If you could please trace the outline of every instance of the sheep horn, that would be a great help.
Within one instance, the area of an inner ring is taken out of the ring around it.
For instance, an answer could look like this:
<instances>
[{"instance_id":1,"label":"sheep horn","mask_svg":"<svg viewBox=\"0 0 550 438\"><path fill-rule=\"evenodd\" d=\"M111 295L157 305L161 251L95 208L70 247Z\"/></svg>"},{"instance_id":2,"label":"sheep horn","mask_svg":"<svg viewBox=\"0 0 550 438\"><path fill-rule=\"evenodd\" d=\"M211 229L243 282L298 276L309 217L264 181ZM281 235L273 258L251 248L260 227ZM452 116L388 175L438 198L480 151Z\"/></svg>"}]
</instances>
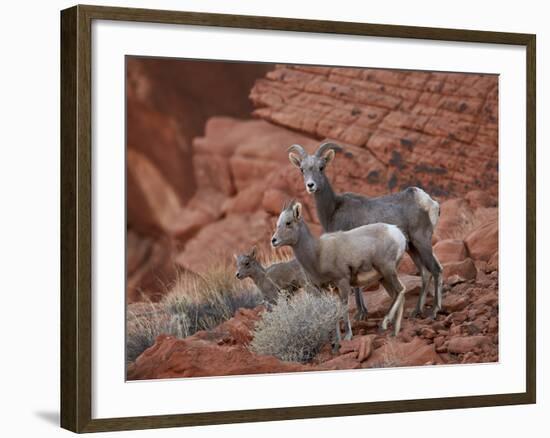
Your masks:
<instances>
[{"instance_id":1,"label":"sheep horn","mask_svg":"<svg viewBox=\"0 0 550 438\"><path fill-rule=\"evenodd\" d=\"M306 157L307 155L306 151L304 149L301 145L297 144L293 144L288 148L288 152L295 152L299 154L302 159Z\"/></svg>"},{"instance_id":2,"label":"sheep horn","mask_svg":"<svg viewBox=\"0 0 550 438\"><path fill-rule=\"evenodd\" d=\"M324 153L328 150L332 149L336 152L342 152L343 148L339 145L330 142L326 142L326 143L321 144L315 153L316 157L322 157Z\"/></svg>"}]
</instances>

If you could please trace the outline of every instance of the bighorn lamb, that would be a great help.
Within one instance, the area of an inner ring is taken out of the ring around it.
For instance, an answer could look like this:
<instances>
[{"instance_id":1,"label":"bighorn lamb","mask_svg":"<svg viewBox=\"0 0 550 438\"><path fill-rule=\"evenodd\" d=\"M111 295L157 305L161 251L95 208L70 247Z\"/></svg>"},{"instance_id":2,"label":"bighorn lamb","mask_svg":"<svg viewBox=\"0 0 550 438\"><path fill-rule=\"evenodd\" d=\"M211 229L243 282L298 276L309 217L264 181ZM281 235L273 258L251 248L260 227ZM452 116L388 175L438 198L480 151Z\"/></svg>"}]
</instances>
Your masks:
<instances>
[{"instance_id":1,"label":"bighorn lamb","mask_svg":"<svg viewBox=\"0 0 550 438\"><path fill-rule=\"evenodd\" d=\"M370 198L352 193L335 193L324 171L335 155L335 151L342 151L341 146L328 142L320 145L314 155L309 155L302 146L295 144L289 148L289 161L302 172L307 192L314 195L318 217L325 232L348 230L364 225L382 222L398 226L408 239L408 252L419 271L422 278L422 289L413 316L422 316L425 302L430 273L434 280L434 302L432 317L436 317L442 306L442 268L432 249L432 235L439 217L439 204L420 188L410 187L397 193L375 198ZM366 309L360 289L355 289L356 300L360 319L366 316Z\"/></svg>"},{"instance_id":2,"label":"bighorn lamb","mask_svg":"<svg viewBox=\"0 0 550 438\"><path fill-rule=\"evenodd\" d=\"M251 278L264 297L269 303L274 304L280 291L285 290L291 293L306 285L306 277L298 261L295 259L285 262L274 263L265 269L258 260L256 246L248 253L234 256L236 260L237 268L236 277L241 280L247 278Z\"/></svg>"},{"instance_id":3,"label":"bighorn lamb","mask_svg":"<svg viewBox=\"0 0 550 438\"><path fill-rule=\"evenodd\" d=\"M314 237L302 217L302 205L292 200L281 212L277 222L277 227L271 242L273 247L290 246L311 283L318 288L324 288L330 285L337 286L344 309L344 319L346 326L345 340L351 339L352 333L348 310L348 298L352 286L359 286L364 280L380 279L384 287L394 300L380 327L385 330L389 322L393 322L395 336L399 332L403 310L405 294L405 288L398 278L397 267L406 249L407 243L405 236L397 226L381 223L366 225L350 230L323 234L320 238ZM338 321L335 335L336 337L335 348L338 346L341 336Z\"/></svg>"}]
</instances>

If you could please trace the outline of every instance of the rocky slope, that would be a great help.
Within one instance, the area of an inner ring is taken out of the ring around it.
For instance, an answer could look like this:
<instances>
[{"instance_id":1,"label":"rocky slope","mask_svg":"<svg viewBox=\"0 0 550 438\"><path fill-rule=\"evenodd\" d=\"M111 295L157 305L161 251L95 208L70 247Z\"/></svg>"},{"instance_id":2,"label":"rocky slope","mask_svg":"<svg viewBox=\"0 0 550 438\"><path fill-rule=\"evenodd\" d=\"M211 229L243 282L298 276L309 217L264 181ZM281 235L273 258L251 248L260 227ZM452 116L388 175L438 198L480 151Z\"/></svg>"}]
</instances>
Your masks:
<instances>
[{"instance_id":1,"label":"rocky slope","mask_svg":"<svg viewBox=\"0 0 550 438\"><path fill-rule=\"evenodd\" d=\"M129 380L180 377L195 377L248 374L390 367L489 362L498 361L498 274L496 270L488 273L481 268L476 279L448 283L444 304L447 314L439 316L435 321L428 319L409 319L405 317L401 333L395 339L388 334L379 334L377 328L388 305L385 292L379 290L365 293L371 316L367 322L353 322L354 335L351 341L343 341L339 352L334 354L328 343L310 364L284 362L274 357L253 354L246 346L252 338L252 329L265 310L262 306L252 310L242 309L230 320L211 331L202 331L184 339L163 335L158 337L155 344L144 352L128 368ZM417 285L408 291L406 312L410 312L415 304L418 291ZM418 278L407 278L410 284L420 283Z\"/></svg>"},{"instance_id":2,"label":"rocky slope","mask_svg":"<svg viewBox=\"0 0 550 438\"><path fill-rule=\"evenodd\" d=\"M363 292L369 311L369 320L353 322L353 340L343 342L339 352L334 355L328 343L311 363L304 364L280 361L276 357L255 355L246 347L252 338L255 325L265 310L261 307L238 310L233 318L210 331L202 331L184 339L162 335L158 337L155 344L144 352L128 367L128 379L139 379L307 371L489 362L499 361L498 321L498 217L495 199L485 192L473 191L460 198L455 198L442 203L441 221L436 233L439 237L434 249L444 268L444 289L443 312L436 320L412 318L408 316L416 304L421 282L409 260L403 263L401 278L407 289L405 315L400 334L394 338L388 333L379 333L378 327L390 304L390 298L381 287ZM350 298L350 313L355 314L355 300ZM432 298L428 297L427 306L431 305Z\"/></svg>"}]
</instances>

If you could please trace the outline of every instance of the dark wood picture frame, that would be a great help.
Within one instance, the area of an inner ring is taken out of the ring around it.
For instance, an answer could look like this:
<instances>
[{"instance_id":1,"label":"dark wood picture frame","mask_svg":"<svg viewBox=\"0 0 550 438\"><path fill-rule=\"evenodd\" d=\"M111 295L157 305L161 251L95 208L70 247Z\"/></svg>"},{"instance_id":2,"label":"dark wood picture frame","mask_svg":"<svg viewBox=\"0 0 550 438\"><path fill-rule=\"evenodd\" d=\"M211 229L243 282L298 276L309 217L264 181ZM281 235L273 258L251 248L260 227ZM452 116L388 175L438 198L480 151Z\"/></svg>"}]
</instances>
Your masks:
<instances>
[{"instance_id":1,"label":"dark wood picture frame","mask_svg":"<svg viewBox=\"0 0 550 438\"><path fill-rule=\"evenodd\" d=\"M535 240L536 202L535 101L536 81L535 71L536 37L531 34L510 33L294 19L282 18L87 6L78 6L61 11L61 426L75 432L88 432L263 421L372 414L536 403L536 245ZM306 32L501 44L526 46L526 121L527 172L526 309L526 392L518 393L329 405L171 415L92 419L92 367L91 226L92 164L91 145L91 25L93 20L113 20Z\"/></svg>"}]
</instances>

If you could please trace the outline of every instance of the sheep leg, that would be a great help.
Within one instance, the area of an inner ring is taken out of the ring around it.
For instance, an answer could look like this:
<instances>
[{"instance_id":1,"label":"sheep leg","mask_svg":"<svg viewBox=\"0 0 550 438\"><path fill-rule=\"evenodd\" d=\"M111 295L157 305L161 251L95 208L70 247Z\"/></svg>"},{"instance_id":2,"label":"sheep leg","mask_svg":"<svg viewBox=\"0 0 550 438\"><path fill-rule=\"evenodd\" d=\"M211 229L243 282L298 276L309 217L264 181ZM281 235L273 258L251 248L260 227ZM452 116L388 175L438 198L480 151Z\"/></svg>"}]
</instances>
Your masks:
<instances>
[{"instance_id":1,"label":"sheep leg","mask_svg":"<svg viewBox=\"0 0 550 438\"><path fill-rule=\"evenodd\" d=\"M394 328L393 336L397 336L400 330L402 319L405 301L405 294L406 290L404 286L401 282L396 272L391 276L390 281L394 288L398 293L395 303L390 312L390 317L392 320Z\"/></svg>"},{"instance_id":2,"label":"sheep leg","mask_svg":"<svg viewBox=\"0 0 550 438\"><path fill-rule=\"evenodd\" d=\"M380 281L390 297L392 298L392 301L388 311L383 320L380 327L380 333L386 330L388 326L390 319L388 315L391 310L394 306L398 297L393 287L392 283L388 281L387 277L383 277Z\"/></svg>"},{"instance_id":3,"label":"sheep leg","mask_svg":"<svg viewBox=\"0 0 550 438\"><path fill-rule=\"evenodd\" d=\"M430 274L424 265L420 256L420 255L412 243L410 243L409 246L408 253L413 261L419 272L421 276L422 282L421 290L419 296L415 309L411 313L411 318L423 317L424 313L424 309L426 297L429 285L430 278Z\"/></svg>"},{"instance_id":4,"label":"sheep leg","mask_svg":"<svg viewBox=\"0 0 550 438\"><path fill-rule=\"evenodd\" d=\"M419 231L416 235L411 236L414 240L414 245L420 256L423 263L432 276L434 281L434 303L431 318L435 319L442 307L442 267L433 251L431 243L431 233L425 231L423 232Z\"/></svg>"},{"instance_id":5,"label":"sheep leg","mask_svg":"<svg viewBox=\"0 0 550 438\"><path fill-rule=\"evenodd\" d=\"M434 294L435 304L432 313L431 317L432 319L436 319L437 315L442 309L442 275L438 275L437 280L434 276Z\"/></svg>"},{"instance_id":6,"label":"sheep leg","mask_svg":"<svg viewBox=\"0 0 550 438\"><path fill-rule=\"evenodd\" d=\"M346 333L344 337L345 340L350 340L352 337L352 331L351 322L349 317L348 304L349 296L351 289L351 287L348 279L343 279L338 282L338 287L340 296L343 306L344 317L344 321L346 326Z\"/></svg>"},{"instance_id":7,"label":"sheep leg","mask_svg":"<svg viewBox=\"0 0 550 438\"><path fill-rule=\"evenodd\" d=\"M401 282L396 271L393 269L386 271L384 275L383 286L394 296L394 300L388 312L384 318L382 324L382 329L386 330L389 322L391 321L394 327L393 334L395 336L399 333L405 300L405 287Z\"/></svg>"},{"instance_id":8,"label":"sheep leg","mask_svg":"<svg viewBox=\"0 0 550 438\"><path fill-rule=\"evenodd\" d=\"M414 309L411 313L411 317L415 318L416 317L420 317L420 318L424 317L424 311L425 303L428 291L428 288L430 283L431 275L427 269L423 265L420 271L422 280L422 287L419 296L418 300Z\"/></svg>"},{"instance_id":9,"label":"sheep leg","mask_svg":"<svg viewBox=\"0 0 550 438\"><path fill-rule=\"evenodd\" d=\"M399 310L396 317L394 328L394 336L397 336L400 330L403 317L404 307L405 301L405 297L404 295L405 291L403 290L401 301L401 303L399 307Z\"/></svg>"},{"instance_id":10,"label":"sheep leg","mask_svg":"<svg viewBox=\"0 0 550 438\"><path fill-rule=\"evenodd\" d=\"M333 353L338 353L340 346L341 340L340 323L339 318L336 322L335 333L333 343L333 347L332 349Z\"/></svg>"},{"instance_id":11,"label":"sheep leg","mask_svg":"<svg viewBox=\"0 0 550 438\"><path fill-rule=\"evenodd\" d=\"M362 288L358 287L357 286L354 290L357 312L355 316L355 320L366 320L368 315L368 312L366 304L363 297Z\"/></svg>"}]
</instances>

